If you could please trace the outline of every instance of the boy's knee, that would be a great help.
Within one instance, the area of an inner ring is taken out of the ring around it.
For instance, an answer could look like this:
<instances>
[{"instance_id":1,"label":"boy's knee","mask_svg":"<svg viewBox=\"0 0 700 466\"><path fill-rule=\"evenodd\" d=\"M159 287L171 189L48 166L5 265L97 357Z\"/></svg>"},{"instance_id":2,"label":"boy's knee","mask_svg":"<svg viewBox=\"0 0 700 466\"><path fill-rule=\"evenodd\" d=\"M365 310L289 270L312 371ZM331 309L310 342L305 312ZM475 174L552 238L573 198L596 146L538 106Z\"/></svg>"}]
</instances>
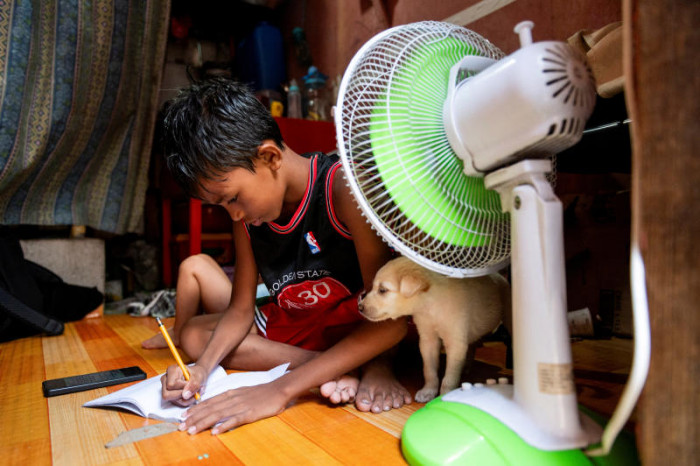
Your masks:
<instances>
[{"instance_id":1,"label":"boy's knee","mask_svg":"<svg viewBox=\"0 0 700 466\"><path fill-rule=\"evenodd\" d=\"M188 257L181 262L179 266L179 274L192 274L203 267L208 267L213 260L211 257L206 254L201 253L194 255Z\"/></svg>"}]
</instances>

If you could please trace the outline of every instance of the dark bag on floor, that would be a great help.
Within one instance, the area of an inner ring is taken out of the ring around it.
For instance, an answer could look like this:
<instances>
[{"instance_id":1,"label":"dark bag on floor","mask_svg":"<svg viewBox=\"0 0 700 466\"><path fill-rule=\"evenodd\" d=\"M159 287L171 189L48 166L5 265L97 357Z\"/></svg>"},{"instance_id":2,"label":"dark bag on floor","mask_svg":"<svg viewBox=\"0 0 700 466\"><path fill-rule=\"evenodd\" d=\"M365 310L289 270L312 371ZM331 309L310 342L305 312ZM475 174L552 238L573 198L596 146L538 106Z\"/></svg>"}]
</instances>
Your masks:
<instances>
[{"instance_id":1,"label":"dark bag on floor","mask_svg":"<svg viewBox=\"0 0 700 466\"><path fill-rule=\"evenodd\" d=\"M103 295L97 289L67 284L59 277L48 269L25 259L19 241L15 239L0 238L0 342L12 340L44 332L49 335L58 335L64 332L64 322L79 320L102 303Z\"/></svg>"}]
</instances>

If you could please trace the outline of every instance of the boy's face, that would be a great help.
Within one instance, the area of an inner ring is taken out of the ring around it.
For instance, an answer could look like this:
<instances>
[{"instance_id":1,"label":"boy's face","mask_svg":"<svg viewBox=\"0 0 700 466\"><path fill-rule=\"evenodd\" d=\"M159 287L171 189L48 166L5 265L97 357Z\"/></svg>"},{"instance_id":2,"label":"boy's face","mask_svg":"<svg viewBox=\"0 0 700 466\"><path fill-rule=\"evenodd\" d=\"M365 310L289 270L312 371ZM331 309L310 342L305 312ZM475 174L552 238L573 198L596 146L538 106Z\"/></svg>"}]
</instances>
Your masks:
<instances>
[{"instance_id":1,"label":"boy's face","mask_svg":"<svg viewBox=\"0 0 700 466\"><path fill-rule=\"evenodd\" d=\"M203 202L223 206L234 221L242 221L258 227L262 223L275 221L281 214L284 196L284 189L276 171L266 159L258 158L254 162L255 174L243 168L236 168L223 174L215 179L201 179L203 188L200 193Z\"/></svg>"}]
</instances>

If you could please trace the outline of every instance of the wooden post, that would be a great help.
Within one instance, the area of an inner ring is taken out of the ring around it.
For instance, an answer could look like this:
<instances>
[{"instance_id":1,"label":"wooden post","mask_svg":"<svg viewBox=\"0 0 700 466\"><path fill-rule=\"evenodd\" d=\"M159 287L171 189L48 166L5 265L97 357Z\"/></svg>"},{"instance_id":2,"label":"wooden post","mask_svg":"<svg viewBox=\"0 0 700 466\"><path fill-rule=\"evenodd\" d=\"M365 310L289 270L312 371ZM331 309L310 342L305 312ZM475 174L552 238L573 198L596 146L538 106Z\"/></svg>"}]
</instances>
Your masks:
<instances>
[{"instance_id":1,"label":"wooden post","mask_svg":"<svg viewBox=\"0 0 700 466\"><path fill-rule=\"evenodd\" d=\"M698 462L700 395L697 383L700 379L700 149L698 122L700 116L700 2L691 0L624 0L625 49L624 54L627 105L632 122L633 174L633 193L632 197L633 233L639 240L646 268L652 344L651 368L639 407L638 440L642 462L646 465L690 465Z\"/></svg>"},{"instance_id":2,"label":"wooden post","mask_svg":"<svg viewBox=\"0 0 700 466\"><path fill-rule=\"evenodd\" d=\"M201 241L202 235L202 202L198 199L191 198L189 201L189 255L195 255L201 253L202 249Z\"/></svg>"}]
</instances>

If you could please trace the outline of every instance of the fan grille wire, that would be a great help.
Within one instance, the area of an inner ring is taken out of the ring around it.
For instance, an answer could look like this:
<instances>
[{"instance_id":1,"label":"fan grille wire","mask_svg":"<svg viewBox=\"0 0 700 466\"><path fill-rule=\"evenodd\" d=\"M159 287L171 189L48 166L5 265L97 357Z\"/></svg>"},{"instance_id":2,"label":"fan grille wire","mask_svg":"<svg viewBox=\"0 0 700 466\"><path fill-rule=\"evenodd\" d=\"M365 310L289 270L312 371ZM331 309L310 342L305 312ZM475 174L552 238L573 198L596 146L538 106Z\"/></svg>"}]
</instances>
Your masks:
<instances>
[{"instance_id":1,"label":"fan grille wire","mask_svg":"<svg viewBox=\"0 0 700 466\"><path fill-rule=\"evenodd\" d=\"M389 244L426 267L451 276L476 276L492 272L507 265L510 252L510 229L508 215L502 212L499 195L485 188L481 177L468 177L463 174L462 163L450 147L443 127L443 106L446 96L450 68L468 54L500 59L503 53L475 32L446 23L427 21L396 27L378 35L363 47L352 60L340 86L336 116L339 150L348 182L363 213Z\"/></svg>"}]
</instances>

